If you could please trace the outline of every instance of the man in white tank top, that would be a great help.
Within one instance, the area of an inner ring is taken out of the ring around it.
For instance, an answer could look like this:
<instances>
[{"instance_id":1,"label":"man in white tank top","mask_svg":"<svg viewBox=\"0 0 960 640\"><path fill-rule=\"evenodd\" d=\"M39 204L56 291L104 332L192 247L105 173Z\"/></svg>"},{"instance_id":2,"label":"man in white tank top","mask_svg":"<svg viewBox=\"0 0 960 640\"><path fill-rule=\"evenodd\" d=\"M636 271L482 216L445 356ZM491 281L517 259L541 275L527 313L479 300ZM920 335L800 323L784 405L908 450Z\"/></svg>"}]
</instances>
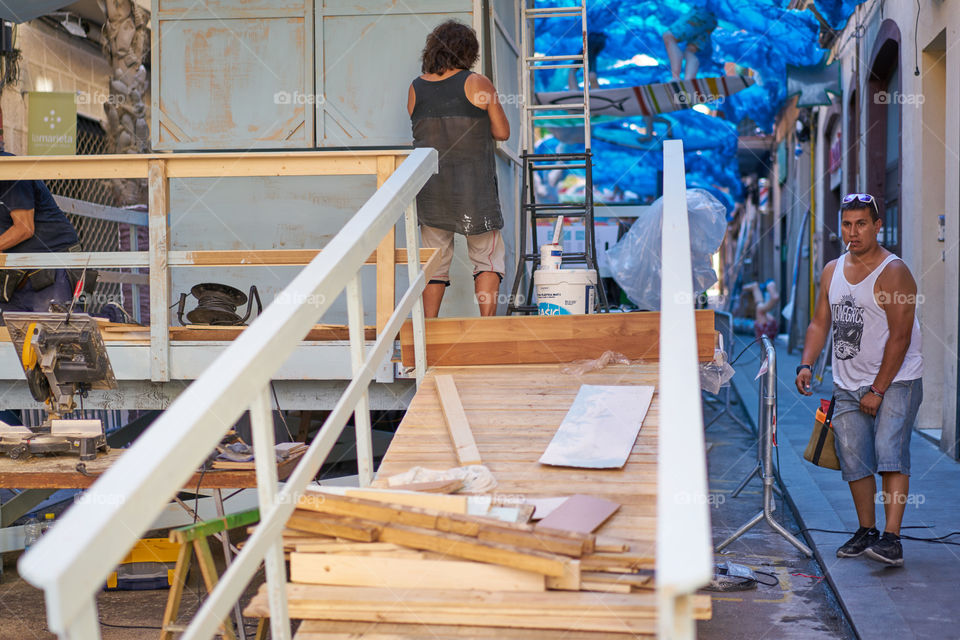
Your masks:
<instances>
[{"instance_id":1,"label":"man in white tank top","mask_svg":"<svg viewBox=\"0 0 960 640\"><path fill-rule=\"evenodd\" d=\"M890 566L902 566L903 558L899 534L909 488L910 457L909 450L910 437L922 396L922 364L920 328L915 314L918 288L907 266L899 258L879 245L876 239L882 224L874 197L868 194L851 194L844 197L841 212L842 235L849 251L824 267L814 317L807 329L801 365L797 369L796 387L803 395L810 395L811 368L832 329L833 347L834 408L832 421L843 480L848 481L861 528L837 551L837 557L855 557L862 554ZM885 522L883 536L876 530L876 473L881 474Z\"/></svg>"}]
</instances>

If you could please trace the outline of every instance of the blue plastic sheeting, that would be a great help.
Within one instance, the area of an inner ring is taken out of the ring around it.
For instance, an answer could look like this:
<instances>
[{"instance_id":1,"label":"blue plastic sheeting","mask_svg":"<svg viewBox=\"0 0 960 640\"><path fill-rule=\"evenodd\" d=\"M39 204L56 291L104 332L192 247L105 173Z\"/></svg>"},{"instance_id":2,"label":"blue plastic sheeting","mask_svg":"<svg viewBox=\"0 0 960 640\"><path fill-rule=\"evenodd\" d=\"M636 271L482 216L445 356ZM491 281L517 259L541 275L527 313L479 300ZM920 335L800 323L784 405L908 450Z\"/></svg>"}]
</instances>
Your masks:
<instances>
[{"instance_id":1,"label":"blue plastic sheeting","mask_svg":"<svg viewBox=\"0 0 960 640\"><path fill-rule=\"evenodd\" d=\"M843 29L846 23L858 5L866 1L864 0L815 0L814 4L819 12L832 28L838 30Z\"/></svg>"},{"instance_id":2,"label":"blue plastic sheeting","mask_svg":"<svg viewBox=\"0 0 960 640\"><path fill-rule=\"evenodd\" d=\"M786 65L817 65L825 52L819 45L819 24L812 12L787 9L788 0L610 0L588 3L588 27L591 32L604 32L607 44L598 56L596 71L602 86L637 86L670 80L670 68L662 38L663 32L695 11L713 13L718 25L705 40L710 44L698 51L699 77L723 75L726 61L754 71L758 83L710 107L720 111L726 119L713 117L692 111L677 112L664 117L670 122L670 137L684 139L688 184L708 189L730 207L742 194L736 159L737 134L735 124L749 117L761 132L770 132L786 95ZM644 143L637 140L637 129L645 127L642 117L594 126L595 182L598 192L610 191L615 187L638 194L640 201L651 200L657 192L655 177L662 161L658 141ZM580 52L581 45L577 19L537 20L535 51L546 56ZM817 0L816 5L831 25L843 24L858 2L854 0ZM568 75L566 69L536 73L537 91L554 91L567 89ZM537 7L570 5L562 0L537 0Z\"/></svg>"}]
</instances>

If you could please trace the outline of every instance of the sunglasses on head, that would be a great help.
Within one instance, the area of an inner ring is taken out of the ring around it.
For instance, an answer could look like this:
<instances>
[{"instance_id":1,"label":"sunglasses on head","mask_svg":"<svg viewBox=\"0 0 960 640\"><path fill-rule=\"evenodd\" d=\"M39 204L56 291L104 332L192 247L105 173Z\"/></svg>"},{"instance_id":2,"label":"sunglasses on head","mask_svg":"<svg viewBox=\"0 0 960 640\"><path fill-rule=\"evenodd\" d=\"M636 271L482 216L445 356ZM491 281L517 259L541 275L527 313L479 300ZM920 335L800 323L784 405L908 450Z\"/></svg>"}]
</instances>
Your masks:
<instances>
[{"instance_id":1,"label":"sunglasses on head","mask_svg":"<svg viewBox=\"0 0 960 640\"><path fill-rule=\"evenodd\" d=\"M863 193L852 193L843 197L842 202L844 204L848 204L856 200L862 203L870 204L874 202L874 198L871 194Z\"/></svg>"}]
</instances>

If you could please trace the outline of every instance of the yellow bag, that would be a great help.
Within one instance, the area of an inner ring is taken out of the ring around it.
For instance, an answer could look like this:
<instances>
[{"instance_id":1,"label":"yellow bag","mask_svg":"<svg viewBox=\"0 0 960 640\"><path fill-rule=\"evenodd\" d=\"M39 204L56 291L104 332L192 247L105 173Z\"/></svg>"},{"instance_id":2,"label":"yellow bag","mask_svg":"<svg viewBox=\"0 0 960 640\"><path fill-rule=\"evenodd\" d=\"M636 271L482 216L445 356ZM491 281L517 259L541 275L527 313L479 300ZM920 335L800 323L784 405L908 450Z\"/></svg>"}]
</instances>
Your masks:
<instances>
[{"instance_id":1,"label":"yellow bag","mask_svg":"<svg viewBox=\"0 0 960 640\"><path fill-rule=\"evenodd\" d=\"M828 404L826 400L821 400L821 406L816 413L816 421L804 454L806 460L818 466L836 470L841 469L836 451L835 436L832 423L832 418L834 406L834 401L832 397Z\"/></svg>"}]
</instances>

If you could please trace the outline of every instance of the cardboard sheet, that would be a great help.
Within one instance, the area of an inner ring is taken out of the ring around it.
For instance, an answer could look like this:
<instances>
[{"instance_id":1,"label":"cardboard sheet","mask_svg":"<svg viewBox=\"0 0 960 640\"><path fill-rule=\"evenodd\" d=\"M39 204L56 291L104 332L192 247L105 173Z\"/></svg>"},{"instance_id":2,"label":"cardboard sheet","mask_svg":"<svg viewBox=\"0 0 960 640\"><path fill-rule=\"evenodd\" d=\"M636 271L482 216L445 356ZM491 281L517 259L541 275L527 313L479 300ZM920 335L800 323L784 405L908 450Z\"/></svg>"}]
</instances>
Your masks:
<instances>
[{"instance_id":1,"label":"cardboard sheet","mask_svg":"<svg viewBox=\"0 0 960 640\"><path fill-rule=\"evenodd\" d=\"M653 396L654 386L612 386L582 385L573 403L553 438L539 461L547 465L592 468L619 468L624 465L632 449Z\"/></svg>"}]
</instances>

